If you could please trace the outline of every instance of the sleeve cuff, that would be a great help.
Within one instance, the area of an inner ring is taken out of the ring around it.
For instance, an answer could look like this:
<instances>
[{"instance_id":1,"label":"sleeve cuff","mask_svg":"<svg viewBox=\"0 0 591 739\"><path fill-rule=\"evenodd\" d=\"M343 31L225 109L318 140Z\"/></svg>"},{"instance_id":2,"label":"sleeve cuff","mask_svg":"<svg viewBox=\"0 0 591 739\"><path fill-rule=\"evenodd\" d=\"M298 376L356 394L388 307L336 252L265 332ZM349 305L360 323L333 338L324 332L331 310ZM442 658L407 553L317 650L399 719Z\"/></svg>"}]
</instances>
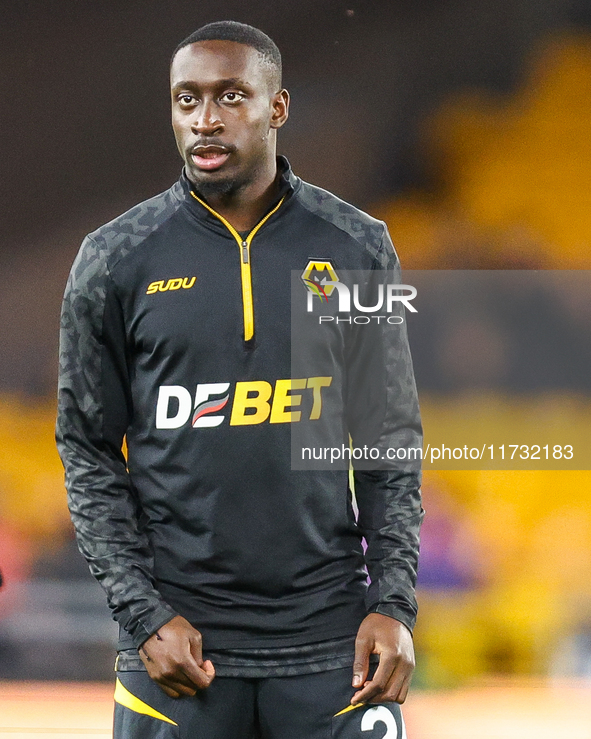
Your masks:
<instances>
[{"instance_id":1,"label":"sleeve cuff","mask_svg":"<svg viewBox=\"0 0 591 739\"><path fill-rule=\"evenodd\" d=\"M139 649L143 643L155 633L160 628L178 615L170 606L164 604L158 606L151 614L149 618L141 620L133 630L131 636L135 647Z\"/></svg>"},{"instance_id":2,"label":"sleeve cuff","mask_svg":"<svg viewBox=\"0 0 591 739\"><path fill-rule=\"evenodd\" d=\"M382 615L385 615L397 620L406 626L412 635L416 620L416 615L412 615L406 610L396 605L390 604L382 604L378 603L368 609L370 613L378 613Z\"/></svg>"}]
</instances>

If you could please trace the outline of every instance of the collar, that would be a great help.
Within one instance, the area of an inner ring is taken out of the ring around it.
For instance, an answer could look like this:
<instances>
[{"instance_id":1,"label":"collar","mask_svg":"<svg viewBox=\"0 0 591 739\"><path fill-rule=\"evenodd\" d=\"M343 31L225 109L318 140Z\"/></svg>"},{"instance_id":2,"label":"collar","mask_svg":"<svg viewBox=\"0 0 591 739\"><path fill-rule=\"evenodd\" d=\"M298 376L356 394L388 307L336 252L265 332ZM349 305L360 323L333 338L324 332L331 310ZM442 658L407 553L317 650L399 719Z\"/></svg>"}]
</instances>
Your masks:
<instances>
[{"instance_id":1,"label":"collar","mask_svg":"<svg viewBox=\"0 0 591 739\"><path fill-rule=\"evenodd\" d=\"M216 230L225 233L227 231L221 222L205 208L191 195L191 190L201 198L193 183L189 180L183 167L181 175L174 188L176 196L183 201L193 214ZM269 207L269 211L275 207L281 198L285 197L286 202L301 185L301 179L295 175L287 158L283 156L277 156L277 165L279 176L279 186L277 197ZM287 203L283 203L283 209Z\"/></svg>"}]
</instances>

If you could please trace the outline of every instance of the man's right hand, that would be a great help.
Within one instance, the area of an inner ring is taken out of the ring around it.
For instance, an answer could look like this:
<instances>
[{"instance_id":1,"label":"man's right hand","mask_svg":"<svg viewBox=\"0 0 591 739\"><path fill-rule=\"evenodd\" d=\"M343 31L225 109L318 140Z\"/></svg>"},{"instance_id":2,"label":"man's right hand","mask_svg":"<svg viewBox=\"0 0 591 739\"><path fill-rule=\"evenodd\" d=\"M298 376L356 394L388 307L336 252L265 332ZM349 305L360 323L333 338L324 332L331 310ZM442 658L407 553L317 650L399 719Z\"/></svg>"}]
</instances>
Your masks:
<instances>
[{"instance_id":1,"label":"man's right hand","mask_svg":"<svg viewBox=\"0 0 591 739\"><path fill-rule=\"evenodd\" d=\"M197 689L207 688L215 676L215 669L210 660L202 660L202 635L183 616L175 616L172 620L165 624L140 647L139 654L150 676L170 698L178 698L182 695L194 696Z\"/></svg>"}]
</instances>

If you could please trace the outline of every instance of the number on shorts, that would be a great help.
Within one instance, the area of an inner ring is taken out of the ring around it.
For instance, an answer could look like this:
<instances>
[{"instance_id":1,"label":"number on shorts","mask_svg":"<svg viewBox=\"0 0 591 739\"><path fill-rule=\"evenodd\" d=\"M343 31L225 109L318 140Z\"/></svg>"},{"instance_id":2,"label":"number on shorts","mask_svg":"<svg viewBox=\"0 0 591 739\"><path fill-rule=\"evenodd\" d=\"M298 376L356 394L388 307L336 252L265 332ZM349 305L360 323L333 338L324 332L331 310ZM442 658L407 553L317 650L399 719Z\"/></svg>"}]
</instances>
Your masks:
<instances>
[{"instance_id":1,"label":"number on shorts","mask_svg":"<svg viewBox=\"0 0 591 739\"><path fill-rule=\"evenodd\" d=\"M406 732L402 723L402 735L399 734L397 723L392 713L384 705L379 705L371 708L365 711L361 723L361 731L370 731L375 727L376 723L381 722L385 724L387 729L383 739L406 739Z\"/></svg>"}]
</instances>

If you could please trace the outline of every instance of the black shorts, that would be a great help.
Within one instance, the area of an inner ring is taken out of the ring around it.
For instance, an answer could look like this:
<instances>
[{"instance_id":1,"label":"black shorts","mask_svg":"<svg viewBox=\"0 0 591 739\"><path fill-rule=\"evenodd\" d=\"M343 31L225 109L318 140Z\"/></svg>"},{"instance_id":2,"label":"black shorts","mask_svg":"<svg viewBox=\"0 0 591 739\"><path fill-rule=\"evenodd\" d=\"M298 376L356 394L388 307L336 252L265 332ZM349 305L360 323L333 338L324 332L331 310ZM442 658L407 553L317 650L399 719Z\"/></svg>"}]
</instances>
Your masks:
<instances>
[{"instance_id":1,"label":"black shorts","mask_svg":"<svg viewBox=\"0 0 591 739\"><path fill-rule=\"evenodd\" d=\"M193 697L169 698L145 671L119 671L115 695L114 739L407 739L399 704L391 703L350 707L352 668L345 668L297 676L258 678L216 677L210 686Z\"/></svg>"}]
</instances>

